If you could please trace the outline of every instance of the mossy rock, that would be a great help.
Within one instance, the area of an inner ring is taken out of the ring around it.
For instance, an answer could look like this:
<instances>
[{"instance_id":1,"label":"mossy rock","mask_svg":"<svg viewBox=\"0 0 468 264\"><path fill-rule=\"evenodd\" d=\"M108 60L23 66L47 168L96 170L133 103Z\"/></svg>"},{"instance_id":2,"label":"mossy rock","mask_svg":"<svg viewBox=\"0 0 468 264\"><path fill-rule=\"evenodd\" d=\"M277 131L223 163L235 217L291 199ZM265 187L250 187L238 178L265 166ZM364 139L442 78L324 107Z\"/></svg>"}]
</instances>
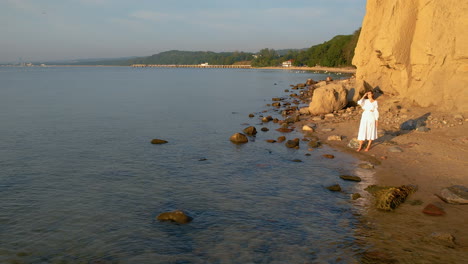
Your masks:
<instances>
[{"instance_id":1,"label":"mossy rock","mask_svg":"<svg viewBox=\"0 0 468 264\"><path fill-rule=\"evenodd\" d=\"M410 185L403 185L399 187L387 187L374 185L370 185L365 190L369 192L374 196L376 200L375 204L377 209L387 211L391 211L395 209L406 200L406 198L417 190L417 187Z\"/></svg>"}]
</instances>

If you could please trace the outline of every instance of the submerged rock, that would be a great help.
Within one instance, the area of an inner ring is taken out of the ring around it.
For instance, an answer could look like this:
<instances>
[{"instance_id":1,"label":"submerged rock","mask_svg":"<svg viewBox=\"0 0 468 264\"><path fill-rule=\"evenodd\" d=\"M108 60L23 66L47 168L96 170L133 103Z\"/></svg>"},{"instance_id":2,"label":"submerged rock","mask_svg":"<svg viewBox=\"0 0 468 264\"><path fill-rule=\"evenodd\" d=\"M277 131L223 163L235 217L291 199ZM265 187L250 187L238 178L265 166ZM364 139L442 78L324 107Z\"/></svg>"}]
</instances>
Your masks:
<instances>
[{"instance_id":1,"label":"submerged rock","mask_svg":"<svg viewBox=\"0 0 468 264\"><path fill-rule=\"evenodd\" d=\"M325 154L323 155L322 156L329 159L333 159L336 157L334 155L330 154Z\"/></svg>"},{"instance_id":2,"label":"submerged rock","mask_svg":"<svg viewBox=\"0 0 468 264\"><path fill-rule=\"evenodd\" d=\"M297 138L296 138L292 140L288 140L285 144L286 147L290 148L294 148L299 146L299 144L300 140Z\"/></svg>"},{"instance_id":3,"label":"submerged rock","mask_svg":"<svg viewBox=\"0 0 468 264\"><path fill-rule=\"evenodd\" d=\"M279 142L280 143L285 141L286 139L286 137L285 136L281 136L277 138L277 142Z\"/></svg>"},{"instance_id":4,"label":"submerged rock","mask_svg":"<svg viewBox=\"0 0 468 264\"><path fill-rule=\"evenodd\" d=\"M180 224L184 224L188 223L193 220L193 218L187 215L182 211L180 210L174 210L176 211L161 213L161 214L157 216L157 220L162 221L168 221L175 222Z\"/></svg>"},{"instance_id":5,"label":"submerged rock","mask_svg":"<svg viewBox=\"0 0 468 264\"><path fill-rule=\"evenodd\" d=\"M327 187L326 188L331 191L340 192L342 190L340 185L339 184L335 184Z\"/></svg>"}]
</instances>

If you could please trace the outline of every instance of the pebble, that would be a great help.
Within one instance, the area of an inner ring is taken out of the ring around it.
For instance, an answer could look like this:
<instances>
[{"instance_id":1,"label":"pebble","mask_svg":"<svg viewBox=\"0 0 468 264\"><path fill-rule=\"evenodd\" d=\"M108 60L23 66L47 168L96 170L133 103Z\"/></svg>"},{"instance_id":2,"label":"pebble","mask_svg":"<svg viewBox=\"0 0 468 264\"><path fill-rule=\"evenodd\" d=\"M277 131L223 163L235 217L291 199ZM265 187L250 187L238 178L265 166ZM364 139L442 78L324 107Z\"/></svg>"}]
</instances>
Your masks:
<instances>
[{"instance_id":1,"label":"pebble","mask_svg":"<svg viewBox=\"0 0 468 264\"><path fill-rule=\"evenodd\" d=\"M330 154L325 154L323 155L322 156L329 159L333 159L336 157L334 155Z\"/></svg>"},{"instance_id":2,"label":"pebble","mask_svg":"<svg viewBox=\"0 0 468 264\"><path fill-rule=\"evenodd\" d=\"M324 128L320 130L323 132L330 132L334 130L333 128Z\"/></svg>"},{"instance_id":3,"label":"pebble","mask_svg":"<svg viewBox=\"0 0 468 264\"><path fill-rule=\"evenodd\" d=\"M428 204L423 210L422 212L428 215L436 216L440 216L445 215L445 211L441 208L433 204Z\"/></svg>"},{"instance_id":4,"label":"pebble","mask_svg":"<svg viewBox=\"0 0 468 264\"><path fill-rule=\"evenodd\" d=\"M338 135L332 135L328 137L327 140L332 141L340 141L342 140L342 136Z\"/></svg>"}]
</instances>

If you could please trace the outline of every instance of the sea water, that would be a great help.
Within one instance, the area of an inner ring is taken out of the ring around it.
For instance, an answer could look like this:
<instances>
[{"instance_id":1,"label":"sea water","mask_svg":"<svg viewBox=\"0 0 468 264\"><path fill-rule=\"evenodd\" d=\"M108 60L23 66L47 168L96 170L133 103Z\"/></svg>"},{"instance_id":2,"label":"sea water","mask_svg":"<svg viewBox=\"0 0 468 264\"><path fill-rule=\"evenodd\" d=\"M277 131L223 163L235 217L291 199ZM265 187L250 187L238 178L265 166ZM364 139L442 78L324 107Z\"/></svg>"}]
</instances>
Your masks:
<instances>
[{"instance_id":1,"label":"sea water","mask_svg":"<svg viewBox=\"0 0 468 264\"><path fill-rule=\"evenodd\" d=\"M332 193L323 187L339 182L350 194L355 186L337 179L340 174L350 172L354 159L325 147L310 152L304 141L299 149L288 149L281 143L266 143L265 139L275 139L282 134L276 131L277 124L261 122L261 115L282 116L269 105L272 97L289 97L284 91L292 84L303 83L308 79L320 80L329 75L292 71L248 69L200 69L104 67L0 67L0 263L322 263L352 263L363 247L356 242L354 208L347 193ZM183 225L156 221L156 215L179 208L193 217L193 222ZM259 133L245 145L234 145L228 140L231 135L241 131L249 125L255 125ZM155 138L167 140L167 145L153 145L149 142ZM334 153L340 161L323 159L323 153ZM289 139L303 137L298 131L286 135ZM268 132L259 131L261 127L270 128ZM247 117L254 112L255 118Z\"/></svg>"}]
</instances>

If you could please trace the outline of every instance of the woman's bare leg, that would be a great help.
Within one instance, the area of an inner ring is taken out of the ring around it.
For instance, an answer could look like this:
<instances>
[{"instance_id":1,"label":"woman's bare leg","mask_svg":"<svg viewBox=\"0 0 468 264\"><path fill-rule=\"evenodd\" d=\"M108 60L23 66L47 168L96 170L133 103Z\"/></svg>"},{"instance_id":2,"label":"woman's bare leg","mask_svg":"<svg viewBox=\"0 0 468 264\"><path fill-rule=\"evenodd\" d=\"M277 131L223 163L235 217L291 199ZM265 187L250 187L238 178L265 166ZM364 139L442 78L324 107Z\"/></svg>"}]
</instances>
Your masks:
<instances>
[{"instance_id":1,"label":"woman's bare leg","mask_svg":"<svg viewBox=\"0 0 468 264\"><path fill-rule=\"evenodd\" d=\"M372 140L369 140L368 144L365 150L365 151L369 151L370 148L372 143Z\"/></svg>"},{"instance_id":2,"label":"woman's bare leg","mask_svg":"<svg viewBox=\"0 0 468 264\"><path fill-rule=\"evenodd\" d=\"M359 148L355 151L359 152L362 148L364 141L360 140L359 141Z\"/></svg>"}]
</instances>

